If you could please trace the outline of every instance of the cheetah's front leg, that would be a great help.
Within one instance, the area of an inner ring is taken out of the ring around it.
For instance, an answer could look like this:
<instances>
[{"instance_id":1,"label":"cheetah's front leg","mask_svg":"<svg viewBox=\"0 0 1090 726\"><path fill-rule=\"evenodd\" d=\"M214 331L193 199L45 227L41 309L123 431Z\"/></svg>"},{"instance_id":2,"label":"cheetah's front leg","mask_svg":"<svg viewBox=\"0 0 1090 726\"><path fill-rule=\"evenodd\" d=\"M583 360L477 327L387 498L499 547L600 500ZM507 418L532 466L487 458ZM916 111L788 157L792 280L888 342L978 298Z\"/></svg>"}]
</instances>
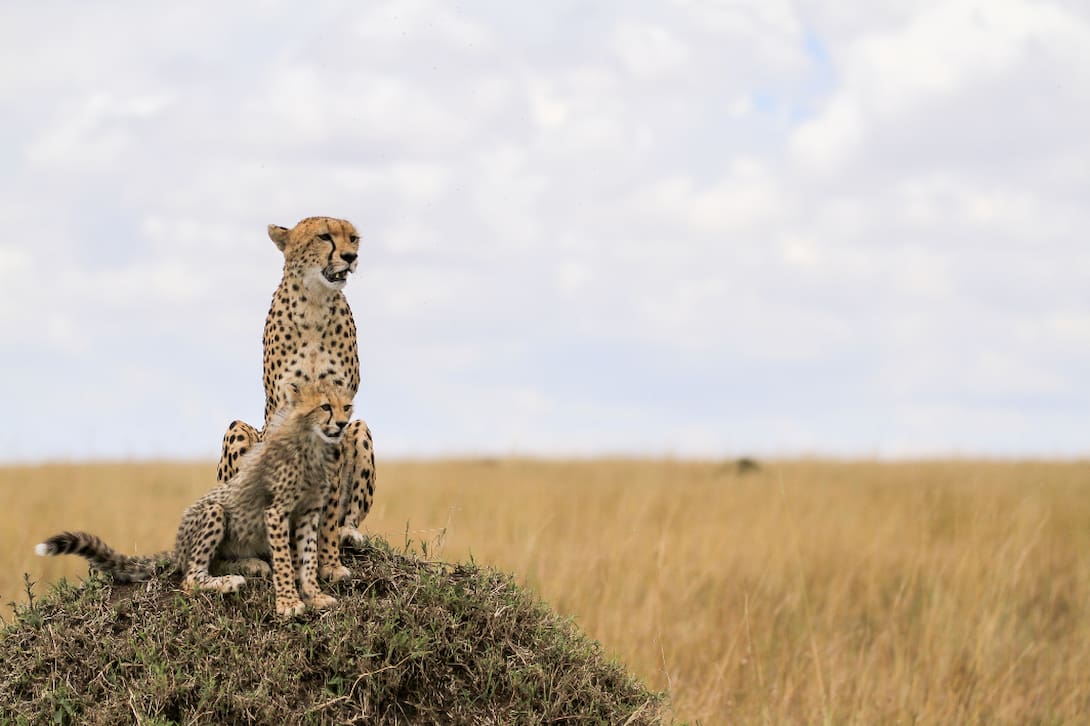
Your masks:
<instances>
[{"instance_id":1,"label":"cheetah's front leg","mask_svg":"<svg viewBox=\"0 0 1090 726\"><path fill-rule=\"evenodd\" d=\"M341 563L338 536L338 515L341 498L342 455L326 467L328 483L323 488L323 504L318 525L318 576L336 583L349 576L351 572Z\"/></svg>"},{"instance_id":2,"label":"cheetah's front leg","mask_svg":"<svg viewBox=\"0 0 1090 726\"><path fill-rule=\"evenodd\" d=\"M339 487L340 502L337 511L340 527L338 534L340 541L346 546L362 549L367 540L359 530L359 525L370 511L375 489L375 460L372 434L364 421L354 420L348 425L342 438L341 449L341 475L333 483Z\"/></svg>"},{"instance_id":3,"label":"cheetah's front leg","mask_svg":"<svg viewBox=\"0 0 1090 726\"><path fill-rule=\"evenodd\" d=\"M267 537L272 560L276 611L279 615L287 617L300 614L305 608L296 588L295 575L290 540L288 512L275 504L265 509L264 515Z\"/></svg>"},{"instance_id":4,"label":"cheetah's front leg","mask_svg":"<svg viewBox=\"0 0 1090 726\"><path fill-rule=\"evenodd\" d=\"M299 569L298 574L300 589L304 601L316 609L321 609L333 606L337 602L335 598L320 591L317 581L318 562L317 551L318 524L321 511L321 504L304 514L297 523L295 535L295 548L298 558Z\"/></svg>"}]
</instances>

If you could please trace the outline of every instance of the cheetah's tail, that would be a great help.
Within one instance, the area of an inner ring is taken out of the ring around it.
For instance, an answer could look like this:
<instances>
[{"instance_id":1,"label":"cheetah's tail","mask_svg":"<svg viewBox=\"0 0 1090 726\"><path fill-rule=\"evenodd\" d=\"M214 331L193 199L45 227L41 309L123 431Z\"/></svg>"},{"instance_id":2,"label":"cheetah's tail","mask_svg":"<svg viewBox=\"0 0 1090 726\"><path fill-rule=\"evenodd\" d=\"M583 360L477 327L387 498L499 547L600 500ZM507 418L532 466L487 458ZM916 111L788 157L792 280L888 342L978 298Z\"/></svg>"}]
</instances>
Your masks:
<instances>
[{"instance_id":1,"label":"cheetah's tail","mask_svg":"<svg viewBox=\"0 0 1090 726\"><path fill-rule=\"evenodd\" d=\"M134 557L123 555L117 552L97 536L84 532L64 532L53 536L36 546L35 551L39 556L52 556L66 554L74 554L86 558L94 569L111 574L116 582L131 582L147 580L157 572L157 559L162 559L162 554L151 557Z\"/></svg>"}]
</instances>

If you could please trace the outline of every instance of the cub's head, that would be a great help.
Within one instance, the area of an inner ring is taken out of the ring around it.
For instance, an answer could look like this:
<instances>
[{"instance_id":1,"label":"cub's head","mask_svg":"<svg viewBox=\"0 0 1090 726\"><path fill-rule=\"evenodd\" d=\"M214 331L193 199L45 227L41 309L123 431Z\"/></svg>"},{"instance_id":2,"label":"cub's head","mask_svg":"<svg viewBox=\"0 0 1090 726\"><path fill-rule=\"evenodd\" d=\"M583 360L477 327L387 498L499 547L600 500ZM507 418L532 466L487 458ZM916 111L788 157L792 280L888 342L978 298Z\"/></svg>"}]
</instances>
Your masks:
<instances>
[{"instance_id":1,"label":"cub's head","mask_svg":"<svg viewBox=\"0 0 1090 726\"><path fill-rule=\"evenodd\" d=\"M289 383L286 390L288 403L292 410L299 413L322 440L328 443L338 443L352 415L352 395L342 387L325 380L309 383Z\"/></svg>"},{"instance_id":2,"label":"cub's head","mask_svg":"<svg viewBox=\"0 0 1090 726\"><path fill-rule=\"evenodd\" d=\"M338 291L345 286L348 274L356 270L359 244L359 236L353 225L348 221L326 217L310 217L301 221L291 229L275 225L268 225L268 235L285 256L286 268L303 276L305 284L309 287L319 286Z\"/></svg>"}]
</instances>

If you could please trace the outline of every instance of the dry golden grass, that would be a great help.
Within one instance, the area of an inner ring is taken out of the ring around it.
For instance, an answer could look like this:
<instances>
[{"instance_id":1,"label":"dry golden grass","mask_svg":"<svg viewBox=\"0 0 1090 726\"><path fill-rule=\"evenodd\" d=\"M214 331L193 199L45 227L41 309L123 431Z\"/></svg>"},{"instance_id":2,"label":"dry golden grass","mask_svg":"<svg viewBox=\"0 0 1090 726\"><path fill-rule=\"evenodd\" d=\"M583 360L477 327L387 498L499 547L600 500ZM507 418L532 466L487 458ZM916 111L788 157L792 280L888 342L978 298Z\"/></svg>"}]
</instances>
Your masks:
<instances>
[{"instance_id":1,"label":"dry golden grass","mask_svg":"<svg viewBox=\"0 0 1090 726\"><path fill-rule=\"evenodd\" d=\"M434 549L443 532L442 558L468 558L516 573L655 688L670 690L677 718L701 722L838 723L1079 723L1090 711L1090 466L1080 463L945 462L884 464L801 461L767 464L758 472L740 477L731 465L661 461L542 462L502 461L380 463L378 499L366 527L400 545L407 536ZM41 538L63 528L88 528L125 551L169 549L180 510L212 484L213 464L124 464L0 468L0 598L19 599L23 571L42 582L86 572L77 558L37 559L31 549Z\"/></svg>"}]
</instances>

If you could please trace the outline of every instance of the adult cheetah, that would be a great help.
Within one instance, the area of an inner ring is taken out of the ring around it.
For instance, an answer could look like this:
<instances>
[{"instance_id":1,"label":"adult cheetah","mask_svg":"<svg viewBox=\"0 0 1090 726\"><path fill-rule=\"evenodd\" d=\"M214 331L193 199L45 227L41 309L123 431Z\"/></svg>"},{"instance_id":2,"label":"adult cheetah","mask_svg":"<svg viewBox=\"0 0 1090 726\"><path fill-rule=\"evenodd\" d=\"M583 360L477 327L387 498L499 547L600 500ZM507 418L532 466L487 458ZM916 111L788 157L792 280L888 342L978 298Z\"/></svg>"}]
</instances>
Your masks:
<instances>
[{"instance_id":1,"label":"adult cheetah","mask_svg":"<svg viewBox=\"0 0 1090 726\"><path fill-rule=\"evenodd\" d=\"M335 532L330 530L323 539L333 542L333 552L318 552L319 527L335 530L336 521L320 517L329 495L327 474L330 463L339 459L339 446L352 412L351 398L346 391L329 380L287 385L285 405L271 416L262 439L238 463L237 472L186 509L179 524L174 551L146 557L132 557L117 553L97 536L83 532L57 534L36 547L39 555L77 554L89 560L94 568L111 574L117 581L143 581L171 564L183 573L183 589L235 592L245 584L245 575L260 576L269 574L271 558L277 614L288 616L300 613L306 606L325 609L337 601L318 589L317 578L319 563L336 556Z\"/></svg>"},{"instance_id":2,"label":"adult cheetah","mask_svg":"<svg viewBox=\"0 0 1090 726\"><path fill-rule=\"evenodd\" d=\"M327 217L309 217L289 229L269 224L268 235L284 256L283 278L274 294L264 327L263 351L266 427L270 415L281 405L287 384L298 381L331 380L355 395L361 383L356 326L342 290L358 262L359 235L350 222ZM342 440L340 458L330 466L329 481L336 482L324 516L338 523L333 544L339 543L361 547L365 540L357 527L371 507L376 482L372 434L363 420L351 421ZM237 419L228 426L223 443L217 478L224 482L233 475L240 459L263 435L252 426ZM329 576L340 567L339 560L322 569L322 576Z\"/></svg>"}]
</instances>

